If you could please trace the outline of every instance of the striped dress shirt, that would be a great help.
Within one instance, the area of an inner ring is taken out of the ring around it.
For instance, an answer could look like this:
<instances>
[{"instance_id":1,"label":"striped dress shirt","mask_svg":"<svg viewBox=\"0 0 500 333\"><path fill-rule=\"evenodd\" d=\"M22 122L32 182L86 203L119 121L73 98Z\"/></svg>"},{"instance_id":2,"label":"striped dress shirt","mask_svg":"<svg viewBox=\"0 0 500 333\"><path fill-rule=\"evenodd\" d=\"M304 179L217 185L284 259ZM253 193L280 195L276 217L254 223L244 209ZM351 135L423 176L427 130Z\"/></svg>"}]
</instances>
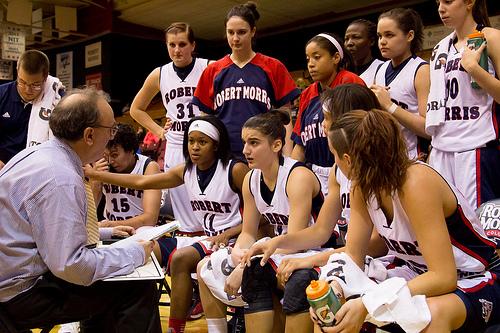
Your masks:
<instances>
[{"instance_id":1,"label":"striped dress shirt","mask_svg":"<svg viewBox=\"0 0 500 333\"><path fill-rule=\"evenodd\" d=\"M96 281L117 275L128 274L145 262L144 248L138 243L129 244L119 247L90 249L86 247L87 241L86 218L87 206L85 189L83 179L82 163L77 154L65 143L56 138L37 146L25 149L10 160L0 172L0 302L6 301L31 288L44 273L50 271L56 276L74 284L89 285Z\"/></svg>"}]
</instances>

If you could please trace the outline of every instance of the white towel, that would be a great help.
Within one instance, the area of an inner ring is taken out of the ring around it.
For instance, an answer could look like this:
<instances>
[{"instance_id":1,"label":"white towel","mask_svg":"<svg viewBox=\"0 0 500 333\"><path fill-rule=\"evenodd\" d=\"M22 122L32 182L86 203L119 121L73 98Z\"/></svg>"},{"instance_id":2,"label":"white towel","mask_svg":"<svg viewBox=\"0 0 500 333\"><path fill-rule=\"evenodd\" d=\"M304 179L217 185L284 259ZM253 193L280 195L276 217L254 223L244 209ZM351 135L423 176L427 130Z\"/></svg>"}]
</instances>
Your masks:
<instances>
[{"instance_id":1,"label":"white towel","mask_svg":"<svg viewBox=\"0 0 500 333\"><path fill-rule=\"evenodd\" d=\"M445 107L447 98L446 93L445 71L446 67L446 61L449 49L455 38L455 32L453 32L443 39L435 46L431 57L430 70L430 81L431 79L430 92L428 98L426 118L425 126L426 126L426 133L432 136L435 135L438 129L445 122Z\"/></svg>"},{"instance_id":2,"label":"white towel","mask_svg":"<svg viewBox=\"0 0 500 333\"><path fill-rule=\"evenodd\" d=\"M27 147L37 145L50 139L53 135L49 127L49 118L52 111L59 101L64 93L65 87L58 78L49 75L44 85L42 95L33 103L28 126Z\"/></svg>"},{"instance_id":3,"label":"white towel","mask_svg":"<svg viewBox=\"0 0 500 333\"><path fill-rule=\"evenodd\" d=\"M201 267L200 276L206 285L215 297L224 303L230 306L241 307L246 305L240 295L237 296L229 295L224 291L225 281L234 269L234 264L231 259L230 253L232 248L226 247L219 250L211 254L210 259ZM241 294L241 287L237 293Z\"/></svg>"},{"instance_id":4,"label":"white towel","mask_svg":"<svg viewBox=\"0 0 500 333\"><path fill-rule=\"evenodd\" d=\"M364 271L360 269L357 265L346 253L342 252L343 253L334 253L329 257L327 265L320 268L320 278L330 282L330 281L334 280L338 282L342 288L343 294L346 299L363 294L370 288L376 285L376 282L370 279Z\"/></svg>"},{"instance_id":5,"label":"white towel","mask_svg":"<svg viewBox=\"0 0 500 333\"><path fill-rule=\"evenodd\" d=\"M376 259L371 259L365 260L365 272L362 271L346 253L335 253L330 256L327 265L321 267L320 279L324 279L330 281L334 280L341 286L345 298L348 299L353 296L362 295L362 300L369 314L365 320L371 322L379 326L386 324L395 322L399 325L407 332L419 332L429 324L431 318L429 310L424 296L420 295L412 297L404 279L397 277L388 279L378 284L368 277L382 278L387 275L384 265Z\"/></svg>"},{"instance_id":6,"label":"white towel","mask_svg":"<svg viewBox=\"0 0 500 333\"><path fill-rule=\"evenodd\" d=\"M431 319L430 311L427 304L425 295L420 295L412 296L406 282L403 278L395 277L386 280L379 284L370 288L362 297L362 301L370 315L377 322L386 322L384 323L396 322L405 332L412 333L417 333L423 330L427 326Z\"/></svg>"}]
</instances>

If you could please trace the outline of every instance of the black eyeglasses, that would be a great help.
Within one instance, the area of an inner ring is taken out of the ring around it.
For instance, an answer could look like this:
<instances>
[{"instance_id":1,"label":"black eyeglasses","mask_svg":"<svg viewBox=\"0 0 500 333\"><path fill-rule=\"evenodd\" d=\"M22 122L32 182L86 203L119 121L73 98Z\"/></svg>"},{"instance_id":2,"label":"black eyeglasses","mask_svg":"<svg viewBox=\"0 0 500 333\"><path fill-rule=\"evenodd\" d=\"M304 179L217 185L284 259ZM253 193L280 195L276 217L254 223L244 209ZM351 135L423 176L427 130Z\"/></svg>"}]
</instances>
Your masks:
<instances>
[{"instance_id":1,"label":"black eyeglasses","mask_svg":"<svg viewBox=\"0 0 500 333\"><path fill-rule=\"evenodd\" d=\"M115 136L119 128L117 124L112 125L114 126L110 126L96 125L91 127L96 128L106 128L110 129L110 134L112 138Z\"/></svg>"}]
</instances>

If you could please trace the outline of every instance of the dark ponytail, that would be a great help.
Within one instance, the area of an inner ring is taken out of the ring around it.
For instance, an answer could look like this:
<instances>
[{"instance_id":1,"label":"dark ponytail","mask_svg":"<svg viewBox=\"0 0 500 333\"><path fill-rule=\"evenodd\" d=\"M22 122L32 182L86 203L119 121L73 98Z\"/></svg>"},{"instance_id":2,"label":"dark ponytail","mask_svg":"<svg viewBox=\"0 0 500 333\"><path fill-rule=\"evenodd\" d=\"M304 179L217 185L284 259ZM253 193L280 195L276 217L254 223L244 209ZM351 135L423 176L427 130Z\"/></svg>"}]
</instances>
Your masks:
<instances>
[{"instance_id":1,"label":"dark ponytail","mask_svg":"<svg viewBox=\"0 0 500 333\"><path fill-rule=\"evenodd\" d=\"M281 140L283 145L285 144L286 132L285 125L288 125L290 122L290 116L288 112L276 109L265 113L259 114L250 118L244 123L243 127L257 130L266 136L272 141L279 139Z\"/></svg>"},{"instance_id":2,"label":"dark ponytail","mask_svg":"<svg viewBox=\"0 0 500 333\"><path fill-rule=\"evenodd\" d=\"M323 36L317 35L313 37L306 43L306 48L311 42L315 42L321 49L327 50L332 57L338 52L342 51L343 56L341 60L338 65L337 71L344 69L350 71L355 71L355 66L354 61L352 55L345 49L344 45L344 41L334 33L324 32L323 34L329 35L337 41L341 49L340 50L329 40Z\"/></svg>"},{"instance_id":3,"label":"dark ponytail","mask_svg":"<svg viewBox=\"0 0 500 333\"><path fill-rule=\"evenodd\" d=\"M332 89L328 89L323 92L321 96L322 107L324 111L329 113L334 121L335 121L348 111L359 109L359 110L382 109L379 102L373 91L366 87L366 86L354 83L349 83L345 84L339 85Z\"/></svg>"},{"instance_id":4,"label":"dark ponytail","mask_svg":"<svg viewBox=\"0 0 500 333\"><path fill-rule=\"evenodd\" d=\"M248 23L251 29L252 29L256 26L256 22L260 19L260 15L257 10L257 6L255 2L251 1L248 1L244 4L236 5L230 9L225 18L224 25L226 25L228 21L231 17L236 16L241 18Z\"/></svg>"},{"instance_id":5,"label":"dark ponytail","mask_svg":"<svg viewBox=\"0 0 500 333\"><path fill-rule=\"evenodd\" d=\"M353 181L353 189L360 188L367 203L373 195L375 196L380 206L382 193L392 193L402 189L408 169L413 162L408 158L406 144L401 132L399 122L391 115L385 111L374 109L370 111L355 110L345 114L333 124L328 134L329 140L338 155L348 154L352 160L349 178Z\"/></svg>"},{"instance_id":6,"label":"dark ponytail","mask_svg":"<svg viewBox=\"0 0 500 333\"><path fill-rule=\"evenodd\" d=\"M423 41L423 24L420 16L415 10L407 8L395 8L388 11L382 13L379 17L379 21L383 18L388 18L394 20L397 24L400 29L406 34L413 30L414 34L414 37L410 44L411 53L414 54L422 49Z\"/></svg>"},{"instance_id":7,"label":"dark ponytail","mask_svg":"<svg viewBox=\"0 0 500 333\"><path fill-rule=\"evenodd\" d=\"M486 27L490 27L491 25L488 14L487 10L486 1L484 0L476 0L474 3L472 10L472 15L475 22L482 25Z\"/></svg>"}]
</instances>

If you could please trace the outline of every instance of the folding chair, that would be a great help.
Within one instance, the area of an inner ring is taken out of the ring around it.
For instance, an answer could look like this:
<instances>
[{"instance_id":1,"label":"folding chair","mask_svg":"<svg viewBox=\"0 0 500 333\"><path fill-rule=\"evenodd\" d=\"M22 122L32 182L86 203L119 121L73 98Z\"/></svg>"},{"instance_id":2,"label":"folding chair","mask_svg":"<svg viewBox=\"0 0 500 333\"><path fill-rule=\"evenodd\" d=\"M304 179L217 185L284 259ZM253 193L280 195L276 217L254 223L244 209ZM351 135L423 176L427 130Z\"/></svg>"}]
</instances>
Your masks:
<instances>
[{"instance_id":1,"label":"folding chair","mask_svg":"<svg viewBox=\"0 0 500 333\"><path fill-rule=\"evenodd\" d=\"M161 280L159 280L158 291L159 289L159 306L165 306L169 307L170 305L171 289L169 285L167 280L167 276L166 276ZM168 295L168 301L162 301L161 299L162 295Z\"/></svg>"}]
</instances>

